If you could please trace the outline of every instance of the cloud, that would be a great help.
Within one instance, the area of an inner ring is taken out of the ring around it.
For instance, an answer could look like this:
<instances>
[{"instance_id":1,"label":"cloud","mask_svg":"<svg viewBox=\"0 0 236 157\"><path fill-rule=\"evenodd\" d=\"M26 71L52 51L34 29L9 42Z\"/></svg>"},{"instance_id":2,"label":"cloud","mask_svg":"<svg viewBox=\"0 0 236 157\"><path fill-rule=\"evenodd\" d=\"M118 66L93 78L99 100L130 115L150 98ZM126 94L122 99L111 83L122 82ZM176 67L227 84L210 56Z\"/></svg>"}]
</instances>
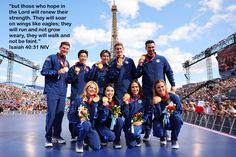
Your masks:
<instances>
[{"instance_id":1,"label":"cloud","mask_svg":"<svg viewBox=\"0 0 236 157\"><path fill-rule=\"evenodd\" d=\"M72 35L72 39L71 37L68 41L73 44L74 43L78 42L84 45L95 44L102 42L109 42L110 38L110 33L105 31L105 30L99 28L97 29L90 29L83 25L79 25L81 26L75 26L77 27L73 28Z\"/></svg>"},{"instance_id":2,"label":"cloud","mask_svg":"<svg viewBox=\"0 0 236 157\"><path fill-rule=\"evenodd\" d=\"M190 23L175 29L176 30L172 30L174 31L168 35L160 35L157 40L157 43L161 45L166 45L171 41L187 40L191 40L191 39L199 34L199 31L197 31L198 28L196 24L192 23Z\"/></svg>"},{"instance_id":3,"label":"cloud","mask_svg":"<svg viewBox=\"0 0 236 157\"><path fill-rule=\"evenodd\" d=\"M129 17L133 19L137 17L138 16L138 12L139 8L138 0L117 0L119 1L115 1L115 3L119 12L119 14L120 14L122 18L127 18ZM110 9L113 4L113 0L107 0L108 3L110 7Z\"/></svg>"},{"instance_id":4,"label":"cloud","mask_svg":"<svg viewBox=\"0 0 236 157\"><path fill-rule=\"evenodd\" d=\"M222 7L222 5L223 1L221 0L202 0L198 3L201 5L200 11L204 11L202 12L209 11L207 10L214 12L212 13L216 13L220 11L221 11Z\"/></svg>"},{"instance_id":5,"label":"cloud","mask_svg":"<svg viewBox=\"0 0 236 157\"><path fill-rule=\"evenodd\" d=\"M139 1L150 7L154 8L159 11L160 10L164 7L168 5L169 4L175 0L141 0Z\"/></svg>"},{"instance_id":6,"label":"cloud","mask_svg":"<svg viewBox=\"0 0 236 157\"><path fill-rule=\"evenodd\" d=\"M236 10L236 5L231 5L227 7L226 10L230 11L231 12L235 12Z\"/></svg>"},{"instance_id":7,"label":"cloud","mask_svg":"<svg viewBox=\"0 0 236 157\"><path fill-rule=\"evenodd\" d=\"M162 26L155 23L146 23L145 22L141 23L135 24L131 26L128 26L128 24L124 26L124 25L119 28L119 41L123 42L126 46L125 47L140 49L138 48L144 48L144 44L147 39L149 39L153 38L154 33L161 28L162 28Z\"/></svg>"},{"instance_id":8,"label":"cloud","mask_svg":"<svg viewBox=\"0 0 236 157\"><path fill-rule=\"evenodd\" d=\"M168 48L168 49L161 51L157 51L157 54L159 54L163 56L165 56L175 73L185 72L184 71L182 66L182 62L183 63L188 59L192 57L192 54L188 52L183 52L178 48Z\"/></svg>"},{"instance_id":9,"label":"cloud","mask_svg":"<svg viewBox=\"0 0 236 157\"><path fill-rule=\"evenodd\" d=\"M215 14L211 17L209 21L202 25L198 25L194 23L193 22L182 26L174 30L169 34L165 35L161 35L156 39L158 44L163 45L168 45L169 42L174 41L178 41L183 40L190 41L197 37L201 37L202 34L208 30L209 30L219 23L221 23L226 22L235 26L236 20L236 15L228 13L226 14Z\"/></svg>"}]
</instances>

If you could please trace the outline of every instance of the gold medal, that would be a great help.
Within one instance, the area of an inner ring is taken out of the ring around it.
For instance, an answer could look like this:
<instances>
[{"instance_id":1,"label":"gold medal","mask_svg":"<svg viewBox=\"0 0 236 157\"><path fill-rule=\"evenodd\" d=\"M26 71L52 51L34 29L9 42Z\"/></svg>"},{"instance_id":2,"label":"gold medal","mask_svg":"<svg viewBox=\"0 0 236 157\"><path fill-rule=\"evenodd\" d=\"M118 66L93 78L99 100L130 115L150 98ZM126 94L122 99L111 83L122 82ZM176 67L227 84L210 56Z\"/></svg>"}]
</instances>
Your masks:
<instances>
[{"instance_id":1,"label":"gold medal","mask_svg":"<svg viewBox=\"0 0 236 157\"><path fill-rule=\"evenodd\" d=\"M103 68L103 64L101 63L100 63L97 65L99 69L102 69Z\"/></svg>"},{"instance_id":2,"label":"gold medal","mask_svg":"<svg viewBox=\"0 0 236 157\"><path fill-rule=\"evenodd\" d=\"M95 96L93 99L93 102L98 102L100 100L99 96Z\"/></svg>"},{"instance_id":3,"label":"gold medal","mask_svg":"<svg viewBox=\"0 0 236 157\"><path fill-rule=\"evenodd\" d=\"M68 72L69 68L68 70L68 67L64 67L65 72Z\"/></svg>"},{"instance_id":4,"label":"gold medal","mask_svg":"<svg viewBox=\"0 0 236 157\"><path fill-rule=\"evenodd\" d=\"M153 99L153 103L156 104L160 102L161 102L161 97L157 96L154 96Z\"/></svg>"},{"instance_id":5,"label":"gold medal","mask_svg":"<svg viewBox=\"0 0 236 157\"><path fill-rule=\"evenodd\" d=\"M79 67L75 67L75 70L78 74L80 72L80 68Z\"/></svg>"}]
</instances>

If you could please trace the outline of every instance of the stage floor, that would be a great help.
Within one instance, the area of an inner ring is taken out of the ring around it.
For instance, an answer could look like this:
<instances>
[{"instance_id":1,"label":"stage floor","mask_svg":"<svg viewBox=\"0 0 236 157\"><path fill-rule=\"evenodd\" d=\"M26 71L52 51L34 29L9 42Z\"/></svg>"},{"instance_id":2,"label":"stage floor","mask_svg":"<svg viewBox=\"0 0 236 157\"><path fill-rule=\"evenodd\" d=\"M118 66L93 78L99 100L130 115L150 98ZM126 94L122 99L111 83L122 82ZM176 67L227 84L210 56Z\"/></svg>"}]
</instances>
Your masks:
<instances>
[{"instance_id":1,"label":"stage floor","mask_svg":"<svg viewBox=\"0 0 236 157\"><path fill-rule=\"evenodd\" d=\"M70 136L68 128L68 121L65 115L63 122L63 128L62 135L67 141L66 145L55 145L51 148L44 148L45 139L44 136L45 118L45 114L41 115L0 115L0 157L48 157L46 156L55 157L76 157L80 156L93 157L137 157L141 156L150 157L216 157L235 157L236 137L232 136L226 136L215 131L211 131L185 123L182 128L179 138L180 150L172 150L169 142L167 146L161 147L158 138L152 137L149 143L142 143L142 147L140 148L127 149L125 145L124 136L122 136L122 149L118 150L112 148L112 143L109 143L107 147L98 151L86 150L81 154L74 152L75 144L70 144Z\"/></svg>"}]
</instances>

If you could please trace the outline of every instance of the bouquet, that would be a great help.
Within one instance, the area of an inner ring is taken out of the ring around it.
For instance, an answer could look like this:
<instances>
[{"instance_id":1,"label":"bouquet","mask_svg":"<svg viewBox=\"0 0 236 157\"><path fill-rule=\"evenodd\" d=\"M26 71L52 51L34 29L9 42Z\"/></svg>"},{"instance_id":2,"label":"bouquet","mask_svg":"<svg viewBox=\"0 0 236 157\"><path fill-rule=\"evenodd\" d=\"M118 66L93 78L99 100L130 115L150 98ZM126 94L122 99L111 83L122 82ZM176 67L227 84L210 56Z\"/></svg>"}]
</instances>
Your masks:
<instances>
[{"instance_id":1,"label":"bouquet","mask_svg":"<svg viewBox=\"0 0 236 157\"><path fill-rule=\"evenodd\" d=\"M82 118L86 120L89 120L89 114L88 109L84 106L80 106L78 109L78 115L81 120Z\"/></svg>"},{"instance_id":2,"label":"bouquet","mask_svg":"<svg viewBox=\"0 0 236 157\"><path fill-rule=\"evenodd\" d=\"M153 99L153 104L157 104L157 103L161 102L161 97L157 96L154 96Z\"/></svg>"},{"instance_id":3,"label":"bouquet","mask_svg":"<svg viewBox=\"0 0 236 157\"><path fill-rule=\"evenodd\" d=\"M164 114L163 123L163 127L167 129L171 129L170 119L169 121L170 116L176 109L176 104L175 104L171 101L165 108L162 113Z\"/></svg>"},{"instance_id":4,"label":"bouquet","mask_svg":"<svg viewBox=\"0 0 236 157\"><path fill-rule=\"evenodd\" d=\"M141 112L139 112L135 114L133 118L133 123L136 122L141 122L142 121L143 113Z\"/></svg>"},{"instance_id":5,"label":"bouquet","mask_svg":"<svg viewBox=\"0 0 236 157\"><path fill-rule=\"evenodd\" d=\"M110 127L111 130L114 130L114 127L116 123L116 120L121 112L120 107L121 106L114 105L111 109L111 113L112 113L111 117L112 119Z\"/></svg>"},{"instance_id":6,"label":"bouquet","mask_svg":"<svg viewBox=\"0 0 236 157\"><path fill-rule=\"evenodd\" d=\"M131 134L132 133L137 136L139 136L141 133L142 129L142 125L135 125L136 122L141 122L142 123L143 122L143 118L141 117L143 117L143 113L141 112L139 112L135 114L132 120L131 130Z\"/></svg>"}]
</instances>

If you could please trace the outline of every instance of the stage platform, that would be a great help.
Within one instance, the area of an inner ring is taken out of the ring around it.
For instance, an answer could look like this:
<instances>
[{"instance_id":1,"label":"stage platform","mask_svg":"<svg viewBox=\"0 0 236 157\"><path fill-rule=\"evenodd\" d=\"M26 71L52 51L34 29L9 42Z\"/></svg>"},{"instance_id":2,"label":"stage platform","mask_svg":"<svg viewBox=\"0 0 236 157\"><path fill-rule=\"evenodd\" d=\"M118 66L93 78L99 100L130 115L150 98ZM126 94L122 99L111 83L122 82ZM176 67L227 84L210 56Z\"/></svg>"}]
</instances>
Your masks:
<instances>
[{"instance_id":1,"label":"stage platform","mask_svg":"<svg viewBox=\"0 0 236 157\"><path fill-rule=\"evenodd\" d=\"M179 138L180 150L173 150L170 143L166 146L160 146L159 139L154 137L151 138L150 142L146 143L142 143L142 147L140 148L127 149L125 145L124 136L122 136L122 144L123 148L119 150L113 148L110 142L107 147L98 151L86 150L82 154L74 152L75 144L70 144L70 136L68 128L68 121L65 115L63 122L63 128L62 135L68 143L60 145L59 144L55 145L51 148L44 148L45 139L44 136L45 118L45 114L40 114L38 115L0 115L0 157L77 157L81 156L88 157L137 157L141 156L146 157L235 157L236 140L236 136L231 136L199 127L186 123L183 126Z\"/></svg>"}]
</instances>

